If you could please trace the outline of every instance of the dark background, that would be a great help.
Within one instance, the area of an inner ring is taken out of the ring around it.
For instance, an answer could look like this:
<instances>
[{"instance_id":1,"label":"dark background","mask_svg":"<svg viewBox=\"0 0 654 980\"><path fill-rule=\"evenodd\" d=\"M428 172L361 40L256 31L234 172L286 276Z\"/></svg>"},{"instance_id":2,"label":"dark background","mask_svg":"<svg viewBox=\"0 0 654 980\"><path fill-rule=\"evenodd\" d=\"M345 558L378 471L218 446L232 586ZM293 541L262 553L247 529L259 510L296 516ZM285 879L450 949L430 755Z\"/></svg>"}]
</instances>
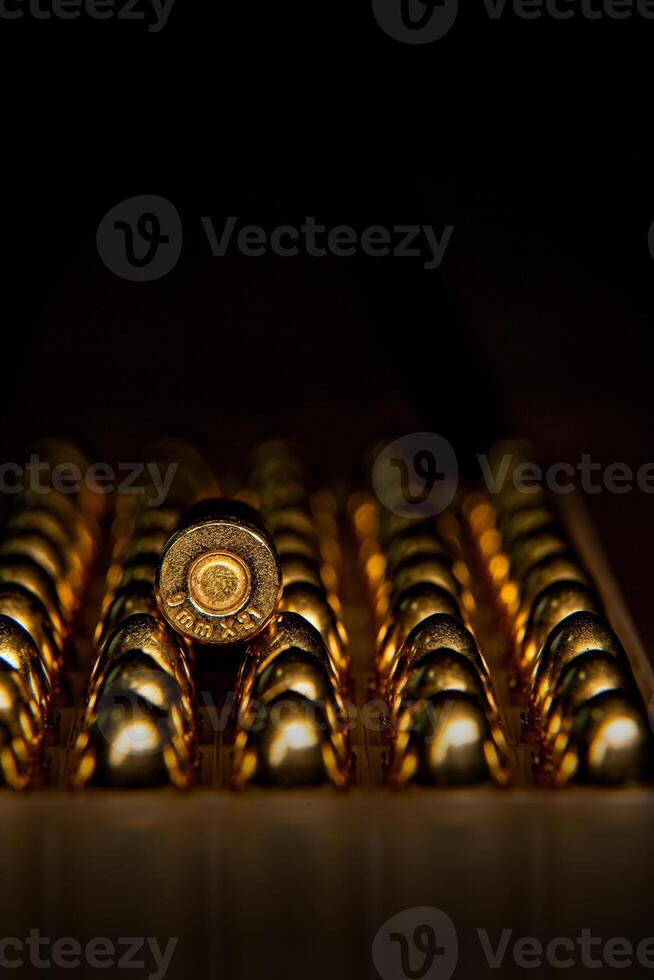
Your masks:
<instances>
[{"instance_id":1,"label":"dark background","mask_svg":"<svg viewBox=\"0 0 654 980\"><path fill-rule=\"evenodd\" d=\"M654 261L648 249L648 230L654 218L653 156L644 152L595 151L570 155L406 148L354 150L307 147L218 150L166 134L146 144L92 137L83 146L36 131L13 131L3 163L5 185L12 190L1 206L4 289L3 455L20 461L35 438L50 433L73 437L96 461L132 461L151 437L170 432L195 440L224 471L243 463L254 440L288 432L305 441L310 456L327 474L357 478L363 451L372 439L423 430L439 432L455 445L464 467L498 435L517 432L532 436L550 459L576 463L584 452L605 466L619 460L635 467L654 459L650 360ZM224 258L213 258L199 218L209 214L219 230L229 214L270 231L279 224L300 225L308 214L327 227L408 224L455 225L441 269L424 271L422 258L241 256L233 244ZM117 202L137 194L162 194L179 210L184 232L182 255L173 271L155 282L135 283L118 278L99 259L95 237L99 221ZM604 493L587 498L646 641L654 642L649 613L649 552L654 542L651 497L636 489L625 495Z\"/></svg>"}]
</instances>

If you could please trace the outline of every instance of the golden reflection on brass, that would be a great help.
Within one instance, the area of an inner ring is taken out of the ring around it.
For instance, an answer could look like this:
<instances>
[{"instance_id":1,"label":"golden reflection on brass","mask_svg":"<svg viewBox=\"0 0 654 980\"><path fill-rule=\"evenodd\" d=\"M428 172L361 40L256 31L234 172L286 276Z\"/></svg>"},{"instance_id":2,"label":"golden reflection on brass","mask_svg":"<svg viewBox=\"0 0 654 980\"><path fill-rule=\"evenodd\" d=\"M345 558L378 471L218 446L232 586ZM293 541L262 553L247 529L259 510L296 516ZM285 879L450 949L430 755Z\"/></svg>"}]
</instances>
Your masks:
<instances>
[{"instance_id":1,"label":"golden reflection on brass","mask_svg":"<svg viewBox=\"0 0 654 980\"><path fill-rule=\"evenodd\" d=\"M41 535L52 543L62 557L74 581L79 585L83 582L86 570L95 553L95 545L92 537L82 522L73 528L66 527L56 515L45 507L22 507L10 512L5 529L10 532L27 533L35 533Z\"/></svg>"},{"instance_id":2,"label":"golden reflection on brass","mask_svg":"<svg viewBox=\"0 0 654 980\"><path fill-rule=\"evenodd\" d=\"M560 674L549 704L543 711L543 722L545 744L554 747L557 742L560 748L564 745L575 717L580 708L596 696L606 691L621 691L635 697L635 686L627 665L623 659L603 650L588 650L567 664Z\"/></svg>"},{"instance_id":3,"label":"golden reflection on brass","mask_svg":"<svg viewBox=\"0 0 654 980\"><path fill-rule=\"evenodd\" d=\"M36 762L36 756L43 732L42 718L35 718L30 708L31 692L18 673L0 660L0 785L19 790L27 788L31 782Z\"/></svg>"},{"instance_id":4,"label":"golden reflection on brass","mask_svg":"<svg viewBox=\"0 0 654 980\"><path fill-rule=\"evenodd\" d=\"M330 784L340 789L348 785L351 763L343 690L348 686L350 662L337 594L342 570L336 500L329 491L309 492L298 446L287 440L273 440L257 448L253 455L251 483L280 557L284 589L278 614L249 645L237 686L237 730L232 777L233 788L240 789L251 783L284 787Z\"/></svg>"},{"instance_id":5,"label":"golden reflection on brass","mask_svg":"<svg viewBox=\"0 0 654 980\"><path fill-rule=\"evenodd\" d=\"M438 613L423 619L412 629L389 670L386 687L387 699L390 703L395 696L403 674L424 657L426 653L441 649L453 651L465 657L474 665L482 683L489 684L489 674L487 666L470 631L458 620L447 614Z\"/></svg>"},{"instance_id":6,"label":"golden reflection on brass","mask_svg":"<svg viewBox=\"0 0 654 980\"><path fill-rule=\"evenodd\" d=\"M237 683L238 698L237 707L238 729L232 779L234 788L241 788L251 781L282 786L329 782L338 787L346 786L349 778L350 756L346 709L343 699L337 667L321 633L301 613L285 611L278 614L261 634L251 643Z\"/></svg>"},{"instance_id":7,"label":"golden reflection on brass","mask_svg":"<svg viewBox=\"0 0 654 980\"><path fill-rule=\"evenodd\" d=\"M292 691L264 708L256 730L239 730L235 743L232 785L234 789L240 790L250 783L279 787L300 787L330 783L340 790L348 785L349 769L341 760L324 713L304 697Z\"/></svg>"},{"instance_id":8,"label":"golden reflection on brass","mask_svg":"<svg viewBox=\"0 0 654 980\"><path fill-rule=\"evenodd\" d=\"M237 687L241 704L247 703L257 677L279 653L294 649L301 650L315 658L327 671L331 679L335 697L341 710L340 686L337 671L323 638L316 628L303 616L291 611L278 613L266 628L248 647L248 654L243 664Z\"/></svg>"},{"instance_id":9,"label":"golden reflection on brass","mask_svg":"<svg viewBox=\"0 0 654 980\"><path fill-rule=\"evenodd\" d=\"M601 614L601 607L598 597L590 588L578 582L564 580L555 582L550 585L537 596L533 604L522 641L518 663L519 672L526 678L532 673L548 635L562 620L573 613L585 611Z\"/></svg>"},{"instance_id":10,"label":"golden reflection on brass","mask_svg":"<svg viewBox=\"0 0 654 980\"><path fill-rule=\"evenodd\" d=\"M532 605L537 596L549 586L560 581L575 581L590 587L590 580L579 564L578 559L570 552L548 556L532 567L524 580L519 608L515 616L514 631L517 643L523 642L524 631Z\"/></svg>"},{"instance_id":11,"label":"golden reflection on brass","mask_svg":"<svg viewBox=\"0 0 654 980\"><path fill-rule=\"evenodd\" d=\"M390 612L386 623L379 632L375 668L380 684L386 679L399 652L412 630L429 617L438 614L443 614L455 619L462 619L458 604L450 593L429 582L415 585L397 598Z\"/></svg>"},{"instance_id":12,"label":"golden reflection on brass","mask_svg":"<svg viewBox=\"0 0 654 980\"><path fill-rule=\"evenodd\" d=\"M91 672L82 726L78 734L69 770L70 786L77 789L92 786L131 788L170 785L183 789L192 785L197 747L197 704L191 668L191 647L187 640L172 630L161 616L154 591L154 580L162 548L179 524L181 511L217 487L210 469L191 447L167 440L148 448L147 455L164 466L177 463L174 481L165 503L153 507L154 488L138 499L119 499L112 527L114 542L100 618L95 635L97 655ZM199 568L193 580L195 589L203 588L205 601L211 600L209 569Z\"/></svg>"},{"instance_id":13,"label":"golden reflection on brass","mask_svg":"<svg viewBox=\"0 0 654 980\"><path fill-rule=\"evenodd\" d=\"M151 582L135 580L122 586L108 595L109 603L98 623L94 639L95 647L101 646L113 630L126 619L136 614L145 614L158 618L158 607Z\"/></svg>"},{"instance_id":14,"label":"golden reflection on brass","mask_svg":"<svg viewBox=\"0 0 654 980\"><path fill-rule=\"evenodd\" d=\"M100 651L91 674L87 704L87 714L93 714L108 673L116 662L137 652L151 661L153 665L172 677L178 685L186 716L192 720L194 716L194 698L193 685L186 652L179 637L159 618L148 614L141 613L131 616L122 622L109 637Z\"/></svg>"},{"instance_id":15,"label":"golden reflection on brass","mask_svg":"<svg viewBox=\"0 0 654 980\"><path fill-rule=\"evenodd\" d=\"M369 592L374 620L379 624L375 664L377 686L389 708L391 718L389 781L397 789L415 781L435 785L475 784L489 780L503 786L509 784L508 753L487 666L467 622L477 614L470 573L462 540L463 525L453 512L446 512L437 519L416 521L379 509L371 497L354 494L349 508L358 542L359 557ZM480 499L463 502L483 532L492 529L493 511Z\"/></svg>"},{"instance_id":16,"label":"golden reflection on brass","mask_svg":"<svg viewBox=\"0 0 654 980\"><path fill-rule=\"evenodd\" d=\"M302 554L290 553L280 555L280 559L282 571L284 588L294 583L301 582L309 582L320 588L324 587L319 568L315 561Z\"/></svg>"},{"instance_id":17,"label":"golden reflection on brass","mask_svg":"<svg viewBox=\"0 0 654 980\"><path fill-rule=\"evenodd\" d=\"M14 620L4 615L0 615L0 662L17 672L29 692L29 708L37 724L48 722L52 706L52 688L45 666L35 642L27 631Z\"/></svg>"},{"instance_id":18,"label":"golden reflection on brass","mask_svg":"<svg viewBox=\"0 0 654 980\"><path fill-rule=\"evenodd\" d=\"M389 780L392 787L400 789L412 782L438 786L471 785L492 781L502 786L508 785L510 776L506 762L492 737L488 721L482 707L472 698L459 692L448 692L416 703L402 715L393 741L389 772Z\"/></svg>"},{"instance_id":19,"label":"golden reflection on brass","mask_svg":"<svg viewBox=\"0 0 654 980\"><path fill-rule=\"evenodd\" d=\"M406 559L397 565L392 576L391 591L393 596L397 596L416 584L429 583L436 585L450 593L453 597L458 598L460 591L459 585L454 576L451 565L448 559L444 557L433 555L428 556L418 553Z\"/></svg>"},{"instance_id":20,"label":"golden reflection on brass","mask_svg":"<svg viewBox=\"0 0 654 980\"><path fill-rule=\"evenodd\" d=\"M652 742L647 717L639 700L621 692L612 690L599 694L583 705L576 714L567 737L567 742L553 775L553 781L556 786L564 786L572 780L597 784L619 785L652 778Z\"/></svg>"},{"instance_id":21,"label":"golden reflection on brass","mask_svg":"<svg viewBox=\"0 0 654 980\"><path fill-rule=\"evenodd\" d=\"M480 700L486 699L486 691L479 672L469 658L457 651L439 647L433 650L428 650L419 658L414 658L410 664L406 666L387 696L387 701L391 709L392 717L396 717L406 703L431 698L435 695L451 691L458 691Z\"/></svg>"},{"instance_id":22,"label":"golden reflection on brass","mask_svg":"<svg viewBox=\"0 0 654 980\"><path fill-rule=\"evenodd\" d=\"M161 614L177 632L197 642L228 645L246 641L261 631L273 615L281 598L282 571L275 547L258 514L246 504L237 501L214 500L204 502L183 517L179 528L167 541L162 550L155 577L155 588Z\"/></svg>"},{"instance_id":23,"label":"golden reflection on brass","mask_svg":"<svg viewBox=\"0 0 654 980\"><path fill-rule=\"evenodd\" d=\"M596 783L621 783L650 777L652 745L646 714L618 637L611 630L593 586L542 487L537 487L532 496L526 487L515 489L516 466L535 460L531 447L509 441L491 449L491 468L496 476L504 468L504 487L490 498L482 494L470 495L464 503L463 512L513 647L519 683L527 699L526 722L534 730L540 745L537 761L542 777L552 785L564 785L573 781Z\"/></svg>"},{"instance_id":24,"label":"golden reflection on brass","mask_svg":"<svg viewBox=\"0 0 654 980\"><path fill-rule=\"evenodd\" d=\"M82 481L78 490L68 495L53 488L24 488L11 502L5 514L0 537L0 781L16 790L29 787L44 763L43 748L45 730L55 720L54 699L59 692L64 646L71 633L72 625L96 550L99 532L98 521L106 505L102 495ZM84 473L89 464L74 446L51 440L35 446L38 455L48 461L51 467L74 464Z\"/></svg>"},{"instance_id":25,"label":"golden reflection on brass","mask_svg":"<svg viewBox=\"0 0 654 980\"><path fill-rule=\"evenodd\" d=\"M383 548L389 570L389 574L393 574L397 566L416 555L425 557L431 556L448 560L448 553L442 541L436 532L435 528L428 529L421 525L417 527L409 526L404 533L398 533L392 538L387 546Z\"/></svg>"},{"instance_id":26,"label":"golden reflection on brass","mask_svg":"<svg viewBox=\"0 0 654 980\"><path fill-rule=\"evenodd\" d=\"M62 665L62 645L53 628L47 610L36 595L22 586L5 584L0 586L0 614L16 621L32 638L40 655L46 672L52 684L56 684Z\"/></svg>"},{"instance_id":27,"label":"golden reflection on brass","mask_svg":"<svg viewBox=\"0 0 654 980\"><path fill-rule=\"evenodd\" d=\"M190 726L179 688L171 676L154 666L147 658L137 654L127 654L122 660L115 662L87 724L78 737L74 750L71 787L78 790L88 785L125 788L145 788L170 784L180 789L188 788L191 784L193 764L192 757L195 729Z\"/></svg>"},{"instance_id":28,"label":"golden reflection on brass","mask_svg":"<svg viewBox=\"0 0 654 980\"><path fill-rule=\"evenodd\" d=\"M329 652L331 661L342 683L347 683L350 667L350 660L347 648L347 636L340 620L335 613L323 589L310 582L297 581L287 585L284 589L280 610L297 613L305 618L321 635Z\"/></svg>"},{"instance_id":29,"label":"golden reflection on brass","mask_svg":"<svg viewBox=\"0 0 654 980\"><path fill-rule=\"evenodd\" d=\"M535 665L530 684L530 696L528 704L529 717L539 721L542 714L547 714L555 689L562 671L571 663L592 650L601 650L620 661L625 659L625 654L617 637L603 617L593 612L579 611L566 617L550 631L538 661Z\"/></svg>"},{"instance_id":30,"label":"golden reflection on brass","mask_svg":"<svg viewBox=\"0 0 654 980\"><path fill-rule=\"evenodd\" d=\"M65 611L67 619L71 620L78 601L78 595L67 578L65 564L62 557L48 539L38 533L24 531L7 537L0 545L0 556L21 556L31 559L48 575L54 587L59 603Z\"/></svg>"}]
</instances>

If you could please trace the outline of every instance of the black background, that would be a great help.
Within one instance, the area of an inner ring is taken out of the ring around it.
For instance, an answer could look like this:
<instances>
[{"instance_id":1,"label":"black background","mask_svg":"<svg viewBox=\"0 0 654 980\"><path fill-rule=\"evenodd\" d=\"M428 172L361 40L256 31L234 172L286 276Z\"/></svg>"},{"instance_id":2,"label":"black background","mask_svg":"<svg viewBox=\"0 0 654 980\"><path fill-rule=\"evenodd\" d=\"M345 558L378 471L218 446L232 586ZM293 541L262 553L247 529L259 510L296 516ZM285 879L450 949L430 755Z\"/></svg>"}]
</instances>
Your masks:
<instances>
[{"instance_id":1,"label":"black background","mask_svg":"<svg viewBox=\"0 0 654 980\"><path fill-rule=\"evenodd\" d=\"M347 150L315 145L217 149L167 131L147 144L90 136L80 144L35 129L8 134L3 165L7 195L2 210L5 326L3 387L4 458L21 460L33 441L45 432L74 437L96 461L135 460L147 439L171 432L197 441L225 472L244 463L253 441L284 432L302 437L312 458L330 475L353 477L369 440L423 430L439 432L454 443L464 469L496 436L517 431L535 438L550 459L576 463L585 452L604 466L619 461L636 467L653 459L650 355L653 264L647 234L654 217L650 153L612 150L538 154L405 147ZM208 214L219 231L229 214L270 231L279 224L301 225L307 214L328 227L409 224L455 226L441 269L425 271L420 258L242 256L233 244L224 258L213 258L200 219ZM98 222L115 203L137 194L160 194L180 212L184 233L181 259L171 273L152 283L132 283L116 277L100 260L95 239ZM625 495L603 493L588 498L646 640L654 638L649 620L649 549L654 540L651 497L636 489Z\"/></svg>"}]
</instances>

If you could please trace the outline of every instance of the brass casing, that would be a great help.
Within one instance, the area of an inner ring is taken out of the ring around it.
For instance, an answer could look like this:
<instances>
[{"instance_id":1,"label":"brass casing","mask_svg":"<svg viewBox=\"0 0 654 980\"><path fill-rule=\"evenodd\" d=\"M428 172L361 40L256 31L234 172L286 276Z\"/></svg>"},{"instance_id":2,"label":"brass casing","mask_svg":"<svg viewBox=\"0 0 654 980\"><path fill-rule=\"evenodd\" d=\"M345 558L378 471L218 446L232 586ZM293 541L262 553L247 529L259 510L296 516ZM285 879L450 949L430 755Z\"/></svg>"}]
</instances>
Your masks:
<instances>
[{"instance_id":1,"label":"brass casing","mask_svg":"<svg viewBox=\"0 0 654 980\"><path fill-rule=\"evenodd\" d=\"M547 713L559 679L562 672L570 663L592 650L600 650L622 662L627 663L625 654L617 637L603 616L596 613L582 610L566 616L549 634L534 669L531 681L528 708L529 718L539 721L542 714Z\"/></svg>"},{"instance_id":2,"label":"brass casing","mask_svg":"<svg viewBox=\"0 0 654 980\"><path fill-rule=\"evenodd\" d=\"M573 781L601 784L621 784L648 779L652 777L652 738L645 712L638 699L618 691L611 690L598 695L583 705L577 713L568 736L567 748L562 753L553 777L554 785L561 786Z\"/></svg>"},{"instance_id":3,"label":"brass casing","mask_svg":"<svg viewBox=\"0 0 654 980\"><path fill-rule=\"evenodd\" d=\"M593 590L579 582L563 580L554 582L539 593L533 603L518 653L518 670L523 677L527 678L534 670L544 644L550 632L564 619L573 613L584 611L601 614L601 605L599 599Z\"/></svg>"},{"instance_id":4,"label":"brass casing","mask_svg":"<svg viewBox=\"0 0 654 980\"><path fill-rule=\"evenodd\" d=\"M492 781L505 787L510 779L506 760L493 739L488 719L479 703L467 695L456 691L436 695L432 698L417 702L401 716L400 725L392 745L389 776L390 786L400 789L413 782L439 786L468 785Z\"/></svg>"},{"instance_id":5,"label":"brass casing","mask_svg":"<svg viewBox=\"0 0 654 980\"><path fill-rule=\"evenodd\" d=\"M218 499L204 502L184 515L181 526L167 541L161 553L155 576L155 589L161 613L172 628L187 638L203 643L230 645L247 641L261 631L271 619L281 599L282 577L280 562L273 542L253 509L240 502Z\"/></svg>"},{"instance_id":6,"label":"brass casing","mask_svg":"<svg viewBox=\"0 0 654 980\"><path fill-rule=\"evenodd\" d=\"M547 746L565 745L570 729L579 710L596 696L610 690L626 693L632 697L636 695L634 682L627 664L614 654L599 650L588 650L567 664L561 673L551 696L549 707L544 710L542 720L544 741Z\"/></svg>"}]
</instances>

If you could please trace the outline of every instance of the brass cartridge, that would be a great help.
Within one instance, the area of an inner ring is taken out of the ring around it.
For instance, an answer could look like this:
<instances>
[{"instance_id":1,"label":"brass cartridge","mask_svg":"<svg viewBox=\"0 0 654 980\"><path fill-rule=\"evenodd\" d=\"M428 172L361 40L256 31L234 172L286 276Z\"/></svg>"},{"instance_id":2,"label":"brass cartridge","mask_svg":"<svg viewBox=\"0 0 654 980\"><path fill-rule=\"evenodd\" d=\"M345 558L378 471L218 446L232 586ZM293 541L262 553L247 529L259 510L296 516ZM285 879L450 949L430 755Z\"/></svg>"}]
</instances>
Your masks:
<instances>
[{"instance_id":1,"label":"brass cartridge","mask_svg":"<svg viewBox=\"0 0 654 980\"><path fill-rule=\"evenodd\" d=\"M168 540L162 550L155 577L155 588L161 614L175 630L188 638L204 643L229 645L247 640L261 631L271 619L281 599L282 573L279 558L272 540L255 510L242 502L217 499L202 502L186 512L178 528Z\"/></svg>"},{"instance_id":2,"label":"brass cartridge","mask_svg":"<svg viewBox=\"0 0 654 980\"><path fill-rule=\"evenodd\" d=\"M638 694L624 650L608 622L589 575L572 548L568 535L543 487L517 488L513 479L515 467L534 458L528 447L504 444L490 453L497 469L506 463L506 452L513 453L504 487L491 501L478 494L464 508L470 530L498 604L506 619L507 632L511 641L518 682L526 700L525 722L533 729L541 747L536 761L545 780L557 786L573 781L615 783L649 777L652 747L645 709Z\"/></svg>"},{"instance_id":3,"label":"brass cartridge","mask_svg":"<svg viewBox=\"0 0 654 980\"><path fill-rule=\"evenodd\" d=\"M549 633L530 682L530 695L528 703L528 712L531 719L540 720L542 714L547 712L562 672L568 665L579 658L583 658L589 651L600 650L606 654L627 665L627 659L618 638L602 615L597 613L586 611L578 611L562 619Z\"/></svg>"},{"instance_id":4,"label":"brass cartridge","mask_svg":"<svg viewBox=\"0 0 654 980\"><path fill-rule=\"evenodd\" d=\"M378 687L390 712L390 760L387 774L392 787L401 788L412 782L440 785L475 784L490 780L502 786L509 784L508 751L487 666L467 621L475 607L470 587L470 574L461 540L461 524L453 513L445 513L437 520L413 519L381 510L370 497L358 493L349 506L359 544L359 555L369 590L374 618L381 622L376 645L375 669Z\"/></svg>"},{"instance_id":5,"label":"brass cartridge","mask_svg":"<svg viewBox=\"0 0 654 980\"><path fill-rule=\"evenodd\" d=\"M566 744L568 735L576 714L583 705L589 702L596 696L607 691L621 691L633 698L637 697L635 685L627 664L620 658L603 650L586 650L582 656L571 661L561 672L548 704L543 711L543 724L545 746L555 752Z\"/></svg>"},{"instance_id":6,"label":"brass cartridge","mask_svg":"<svg viewBox=\"0 0 654 980\"><path fill-rule=\"evenodd\" d=\"M522 641L517 663L520 674L526 678L532 675L544 644L549 634L560 622L573 613L584 611L592 612L597 614L601 613L601 605L598 597L591 588L575 581L560 580L546 587L533 601Z\"/></svg>"},{"instance_id":7,"label":"brass cartridge","mask_svg":"<svg viewBox=\"0 0 654 980\"><path fill-rule=\"evenodd\" d=\"M114 663L87 725L78 736L75 748L75 761L71 779L72 788L79 789L89 785L126 788L144 788L171 784L183 790L191 784L193 765L186 711L180 696L180 689L169 673L155 667L149 657L132 652Z\"/></svg>"},{"instance_id":8,"label":"brass cartridge","mask_svg":"<svg viewBox=\"0 0 654 980\"><path fill-rule=\"evenodd\" d=\"M609 690L599 694L583 704L576 713L568 736L567 745L553 774L553 782L557 787L573 781L613 785L652 779L652 741L646 715L639 700L621 691Z\"/></svg>"},{"instance_id":9,"label":"brass cartridge","mask_svg":"<svg viewBox=\"0 0 654 980\"><path fill-rule=\"evenodd\" d=\"M459 691L442 692L412 705L401 717L399 726L392 744L389 778L392 787L400 789L412 782L449 786L475 784L490 781L507 786L510 776L506 763L492 736L487 716L477 700Z\"/></svg>"},{"instance_id":10,"label":"brass cartridge","mask_svg":"<svg viewBox=\"0 0 654 980\"><path fill-rule=\"evenodd\" d=\"M238 724L232 783L235 788L241 788L250 782L289 786L330 782L341 789L347 784L351 765L346 711L336 666L321 634L304 616L295 612L281 612L250 645L238 682L237 718Z\"/></svg>"},{"instance_id":11,"label":"brass cartridge","mask_svg":"<svg viewBox=\"0 0 654 980\"><path fill-rule=\"evenodd\" d=\"M118 501L113 527L114 543L111 565L107 575L107 588L95 637L97 655L91 671L82 726L78 734L69 772L71 787L79 789L89 785L131 787L166 785L186 788L192 784L197 744L197 705L191 666L191 648L186 639L172 630L160 614L153 586L161 550L179 521L182 510L216 484L208 467L193 449L183 444L167 442L150 447L149 456L167 466L176 464L175 477L165 502L152 506L152 493Z\"/></svg>"}]
</instances>

